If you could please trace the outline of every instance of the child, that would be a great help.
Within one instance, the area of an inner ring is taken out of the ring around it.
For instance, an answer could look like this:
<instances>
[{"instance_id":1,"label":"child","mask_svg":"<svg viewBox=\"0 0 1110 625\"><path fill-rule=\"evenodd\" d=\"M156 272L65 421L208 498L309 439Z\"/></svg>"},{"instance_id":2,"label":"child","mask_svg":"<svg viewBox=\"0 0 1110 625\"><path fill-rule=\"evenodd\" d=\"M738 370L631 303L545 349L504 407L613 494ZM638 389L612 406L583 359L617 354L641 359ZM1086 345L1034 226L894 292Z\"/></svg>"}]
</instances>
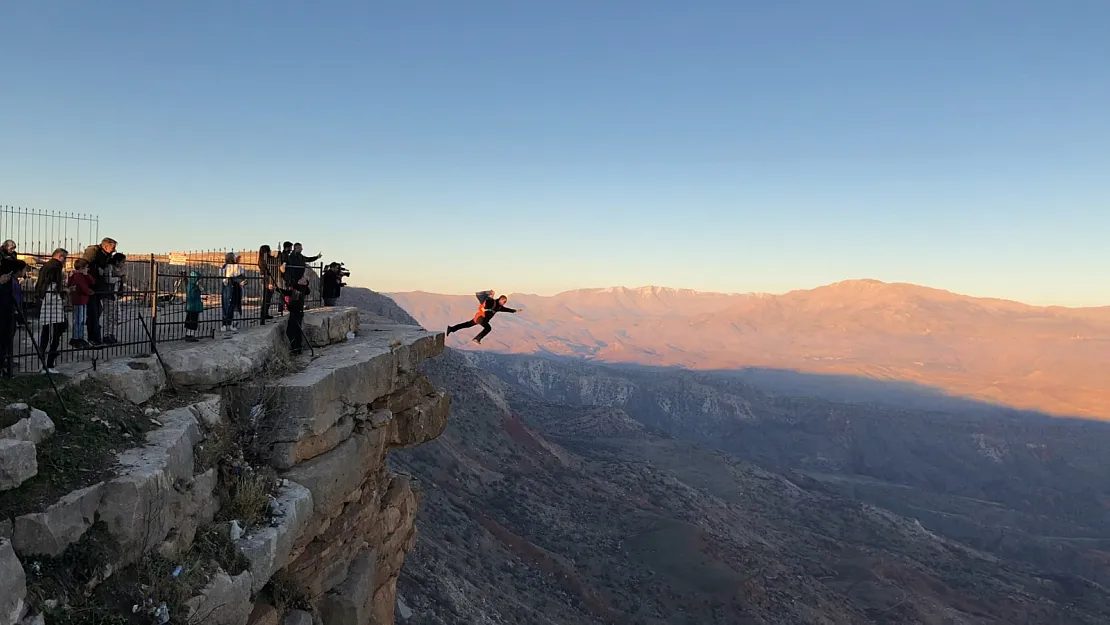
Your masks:
<instances>
[{"instance_id":1,"label":"child","mask_svg":"<svg viewBox=\"0 0 1110 625\"><path fill-rule=\"evenodd\" d=\"M70 342L71 348L86 349L92 346L85 338L85 334L87 318L87 307L92 294L93 278L90 274L89 262L82 258L75 261L73 273L69 277L68 284L70 288L70 295L74 313L74 319L72 335Z\"/></svg>"},{"instance_id":2,"label":"child","mask_svg":"<svg viewBox=\"0 0 1110 625\"><path fill-rule=\"evenodd\" d=\"M22 293L19 281L23 276L26 266L26 262L13 258L5 258L0 261L0 367L5 375L10 377L14 372L14 340L17 324L22 322Z\"/></svg>"},{"instance_id":3,"label":"child","mask_svg":"<svg viewBox=\"0 0 1110 625\"><path fill-rule=\"evenodd\" d=\"M198 339L196 335L199 324L199 318L204 309L202 297L203 290L199 282L199 277L198 272L194 271L189 274L188 282L185 287L185 309L186 313L185 326L185 341L190 342L197 342Z\"/></svg>"},{"instance_id":4,"label":"child","mask_svg":"<svg viewBox=\"0 0 1110 625\"><path fill-rule=\"evenodd\" d=\"M289 316L287 328L287 337L290 343L291 354L297 355L301 353L303 348L302 340L303 336L302 324L304 315L305 300L310 291L307 278L302 277L299 281L288 288L280 288L276 289L284 296L285 306L289 312Z\"/></svg>"},{"instance_id":5,"label":"child","mask_svg":"<svg viewBox=\"0 0 1110 625\"><path fill-rule=\"evenodd\" d=\"M242 300L243 290L242 285L245 280L245 276L238 257L235 253L230 252L225 255L225 263L222 268L221 273L224 280L222 291L223 327L223 332L237 331L237 324L235 320L235 312L242 313Z\"/></svg>"}]
</instances>

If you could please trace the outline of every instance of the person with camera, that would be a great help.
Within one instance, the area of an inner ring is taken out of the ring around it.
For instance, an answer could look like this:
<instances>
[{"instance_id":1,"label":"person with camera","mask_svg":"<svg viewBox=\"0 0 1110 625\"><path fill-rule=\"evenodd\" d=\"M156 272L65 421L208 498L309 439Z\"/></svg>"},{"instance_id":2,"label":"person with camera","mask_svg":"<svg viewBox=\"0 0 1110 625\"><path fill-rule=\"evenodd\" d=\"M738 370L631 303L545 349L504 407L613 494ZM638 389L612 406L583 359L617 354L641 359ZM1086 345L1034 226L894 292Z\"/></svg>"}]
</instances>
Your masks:
<instances>
[{"instance_id":1,"label":"person with camera","mask_svg":"<svg viewBox=\"0 0 1110 625\"><path fill-rule=\"evenodd\" d=\"M341 263L336 262L328 265L326 270L321 278L321 295L325 306L332 307L336 305L340 296L342 287L347 286L342 281L343 277L350 275Z\"/></svg>"}]
</instances>

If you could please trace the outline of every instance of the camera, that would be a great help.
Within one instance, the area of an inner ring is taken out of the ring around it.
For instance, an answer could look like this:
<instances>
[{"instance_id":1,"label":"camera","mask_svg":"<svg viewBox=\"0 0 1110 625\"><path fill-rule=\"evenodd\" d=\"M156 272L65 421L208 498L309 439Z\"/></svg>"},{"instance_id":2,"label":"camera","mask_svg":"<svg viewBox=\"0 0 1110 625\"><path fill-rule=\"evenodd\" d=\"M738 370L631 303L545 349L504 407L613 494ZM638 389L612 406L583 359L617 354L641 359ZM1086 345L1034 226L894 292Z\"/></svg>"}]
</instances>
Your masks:
<instances>
[{"instance_id":1,"label":"camera","mask_svg":"<svg viewBox=\"0 0 1110 625\"><path fill-rule=\"evenodd\" d=\"M334 263L336 273L341 277L348 277L351 275L350 271L346 269L345 264L341 262Z\"/></svg>"}]
</instances>

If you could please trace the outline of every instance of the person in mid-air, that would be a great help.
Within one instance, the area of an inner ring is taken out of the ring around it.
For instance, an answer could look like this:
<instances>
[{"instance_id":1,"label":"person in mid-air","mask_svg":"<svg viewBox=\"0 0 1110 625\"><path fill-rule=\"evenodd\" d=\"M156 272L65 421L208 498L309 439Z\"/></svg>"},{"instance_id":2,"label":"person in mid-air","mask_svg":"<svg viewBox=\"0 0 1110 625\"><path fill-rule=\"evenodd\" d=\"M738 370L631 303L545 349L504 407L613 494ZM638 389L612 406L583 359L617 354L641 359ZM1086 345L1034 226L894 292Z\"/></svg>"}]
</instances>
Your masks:
<instances>
[{"instance_id":1,"label":"person in mid-air","mask_svg":"<svg viewBox=\"0 0 1110 625\"><path fill-rule=\"evenodd\" d=\"M492 329L489 322L496 313L501 312L515 313L519 310L504 306L508 298L504 295L496 298L493 290L479 292L475 294L480 303L478 311L471 320L447 328L446 335L481 324L483 330L471 341L479 345L482 339L490 333Z\"/></svg>"}]
</instances>

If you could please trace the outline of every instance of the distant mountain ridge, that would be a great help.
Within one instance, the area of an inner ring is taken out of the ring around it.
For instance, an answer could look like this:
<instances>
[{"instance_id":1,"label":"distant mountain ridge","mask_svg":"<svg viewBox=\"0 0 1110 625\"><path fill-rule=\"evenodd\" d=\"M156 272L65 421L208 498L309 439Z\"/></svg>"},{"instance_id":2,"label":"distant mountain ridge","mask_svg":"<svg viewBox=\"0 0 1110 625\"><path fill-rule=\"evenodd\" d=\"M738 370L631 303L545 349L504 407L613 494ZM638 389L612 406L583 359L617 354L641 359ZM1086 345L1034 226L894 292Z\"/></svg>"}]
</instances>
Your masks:
<instances>
[{"instance_id":1,"label":"distant mountain ridge","mask_svg":"<svg viewBox=\"0 0 1110 625\"><path fill-rule=\"evenodd\" d=\"M523 314L497 316L494 331L480 349L508 353L561 355L602 362L730 370L755 367L851 375L912 382L964 396L1017 407L1085 417L1110 417L1110 307L1078 308L1033 306L1002 299L972 297L918 285L867 280L848 280L808 290L797 290L779 295L710 293L664 287L581 289L548 296L510 294L510 306L524 306ZM425 327L438 329L470 318L478 306L473 296L408 292L388 295ZM450 336L449 345L468 349L472 331Z\"/></svg>"}]
</instances>

